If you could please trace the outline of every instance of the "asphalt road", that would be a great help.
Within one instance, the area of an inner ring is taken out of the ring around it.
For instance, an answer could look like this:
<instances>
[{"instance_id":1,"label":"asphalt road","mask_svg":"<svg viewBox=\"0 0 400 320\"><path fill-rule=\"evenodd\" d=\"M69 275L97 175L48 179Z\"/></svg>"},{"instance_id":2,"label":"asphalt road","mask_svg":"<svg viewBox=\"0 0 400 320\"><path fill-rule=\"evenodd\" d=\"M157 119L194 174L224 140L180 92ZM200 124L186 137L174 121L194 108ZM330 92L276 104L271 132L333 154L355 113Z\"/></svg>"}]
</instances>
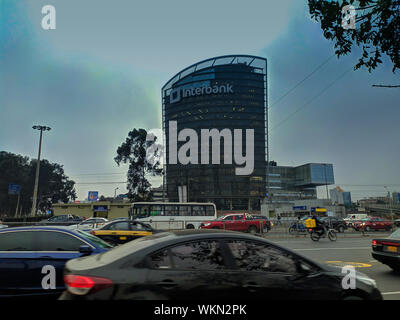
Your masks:
<instances>
[{"instance_id":1,"label":"asphalt road","mask_svg":"<svg viewBox=\"0 0 400 320\"><path fill-rule=\"evenodd\" d=\"M378 289L380 290L385 300L400 300L400 274L396 274L388 267L373 259L371 255L371 240L375 237L346 238L338 238L337 242L332 242L328 239L321 239L317 242L313 242L309 237L305 237L288 239L268 239L271 241L283 246L291 249L315 261L339 266L352 265L359 271L366 274L376 281ZM389 234L384 234L380 232L375 235L380 238L384 237Z\"/></svg>"}]
</instances>

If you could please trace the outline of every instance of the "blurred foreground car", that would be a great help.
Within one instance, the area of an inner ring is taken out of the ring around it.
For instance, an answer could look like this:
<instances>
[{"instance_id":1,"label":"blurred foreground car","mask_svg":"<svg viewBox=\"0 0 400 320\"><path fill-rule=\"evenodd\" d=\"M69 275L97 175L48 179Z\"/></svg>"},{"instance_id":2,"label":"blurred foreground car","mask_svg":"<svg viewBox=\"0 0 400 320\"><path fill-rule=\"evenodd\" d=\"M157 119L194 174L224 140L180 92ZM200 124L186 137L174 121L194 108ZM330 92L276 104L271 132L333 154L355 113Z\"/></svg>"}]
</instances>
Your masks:
<instances>
[{"instance_id":1,"label":"blurred foreground car","mask_svg":"<svg viewBox=\"0 0 400 320\"><path fill-rule=\"evenodd\" d=\"M356 272L356 289L343 289L341 268L337 268L319 264L307 258L259 237L237 232L218 230L184 230L186 231L165 232L131 241L97 256L71 260L66 264L64 280L67 289L59 299L63 300L78 299L87 300L98 299L102 300L163 299L186 300L225 300L234 299L242 301L246 299L268 301L272 300L349 299L383 299L374 281L361 273Z\"/></svg>"},{"instance_id":2,"label":"blurred foreground car","mask_svg":"<svg viewBox=\"0 0 400 320\"><path fill-rule=\"evenodd\" d=\"M91 234L96 236L111 244L116 245L125 243L132 240L140 237L152 235L155 231L149 225L140 222L127 220L117 220L108 223L101 228L90 231Z\"/></svg>"},{"instance_id":3,"label":"blurred foreground car","mask_svg":"<svg viewBox=\"0 0 400 320\"><path fill-rule=\"evenodd\" d=\"M66 227L35 226L31 227L8 228L0 230L0 298L13 298L24 297L32 298L36 297L41 298L45 297L56 298L65 290L63 279L63 270L66 262L71 259L103 252L111 248L111 246L98 238L82 231L78 230L71 230ZM51 273L53 273L55 277L54 287L47 289L45 287L52 284Z\"/></svg>"},{"instance_id":4,"label":"blurred foreground car","mask_svg":"<svg viewBox=\"0 0 400 320\"><path fill-rule=\"evenodd\" d=\"M383 264L387 265L395 271L400 273L400 228L394 232L387 238L381 239L372 239L372 257Z\"/></svg>"}]
</instances>

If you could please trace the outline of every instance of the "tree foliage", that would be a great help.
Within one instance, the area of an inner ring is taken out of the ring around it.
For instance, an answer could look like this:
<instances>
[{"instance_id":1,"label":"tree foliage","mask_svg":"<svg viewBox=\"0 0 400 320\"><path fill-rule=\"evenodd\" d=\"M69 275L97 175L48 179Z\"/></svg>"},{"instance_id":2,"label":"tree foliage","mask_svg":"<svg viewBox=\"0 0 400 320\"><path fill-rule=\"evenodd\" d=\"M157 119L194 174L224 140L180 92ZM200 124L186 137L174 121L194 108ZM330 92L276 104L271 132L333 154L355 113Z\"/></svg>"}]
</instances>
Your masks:
<instances>
[{"instance_id":1,"label":"tree foliage","mask_svg":"<svg viewBox=\"0 0 400 320\"><path fill-rule=\"evenodd\" d=\"M24 214L30 213L32 202L37 160L33 159L31 160L27 157L3 151L0 151L0 213L14 216L17 202L17 195L8 195L8 187L10 183L21 185L20 198L20 207ZM55 163L51 163L44 158L40 163L39 179L38 186L38 210L45 211L50 209L52 204L61 201L65 203L76 198L76 193L74 188L75 182L71 180L66 176L62 165Z\"/></svg>"},{"instance_id":2,"label":"tree foliage","mask_svg":"<svg viewBox=\"0 0 400 320\"><path fill-rule=\"evenodd\" d=\"M363 53L355 67L356 70L362 67L366 67L370 73L375 68L382 63L381 58L384 54L388 56L393 64L392 72L395 73L396 69L400 69L400 1L388 0L361 0L357 1L353 0L345 1L317 0L308 0L309 11L313 19L320 22L323 33L326 38L335 42L335 52L338 57L345 55L351 52L354 44L362 48ZM341 9L346 5L354 5L356 12L356 24L355 29L346 29L342 27L342 20L344 16Z\"/></svg>"},{"instance_id":3,"label":"tree foliage","mask_svg":"<svg viewBox=\"0 0 400 320\"><path fill-rule=\"evenodd\" d=\"M135 201L144 201L151 200L152 196L150 190L151 185L146 177L147 175L158 176L162 176L162 170L160 167L160 161L158 160L149 161L147 151L151 150L155 143L156 139L152 141L146 141L147 133L145 129L134 129L129 132L125 142L120 145L117 150L117 155L114 159L119 167L120 163L129 164L127 176L127 186L129 199Z\"/></svg>"}]
</instances>

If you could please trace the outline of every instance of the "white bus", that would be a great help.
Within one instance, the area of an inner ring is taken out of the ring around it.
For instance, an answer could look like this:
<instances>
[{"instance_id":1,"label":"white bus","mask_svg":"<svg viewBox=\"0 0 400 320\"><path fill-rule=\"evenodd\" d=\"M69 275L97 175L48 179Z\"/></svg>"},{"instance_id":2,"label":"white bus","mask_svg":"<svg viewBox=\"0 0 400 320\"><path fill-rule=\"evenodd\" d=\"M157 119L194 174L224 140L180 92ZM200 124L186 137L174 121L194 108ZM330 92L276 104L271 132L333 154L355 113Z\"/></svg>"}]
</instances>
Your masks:
<instances>
[{"instance_id":1,"label":"white bus","mask_svg":"<svg viewBox=\"0 0 400 320\"><path fill-rule=\"evenodd\" d=\"M202 221L213 220L217 218L217 213L215 204L211 203L193 203L189 202L185 203L173 202L136 202L132 204L129 213L130 220L132 219L149 224L154 229L170 230L185 229L195 229L199 228Z\"/></svg>"}]
</instances>

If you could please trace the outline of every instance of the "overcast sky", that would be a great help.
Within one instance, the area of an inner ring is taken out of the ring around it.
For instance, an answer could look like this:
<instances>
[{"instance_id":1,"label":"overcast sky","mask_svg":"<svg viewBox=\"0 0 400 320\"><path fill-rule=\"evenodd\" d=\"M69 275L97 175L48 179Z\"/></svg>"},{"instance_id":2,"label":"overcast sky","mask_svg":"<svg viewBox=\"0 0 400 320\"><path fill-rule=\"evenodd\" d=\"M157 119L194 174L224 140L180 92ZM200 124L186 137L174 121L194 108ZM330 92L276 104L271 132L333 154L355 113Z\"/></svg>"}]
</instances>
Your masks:
<instances>
[{"instance_id":1,"label":"overcast sky","mask_svg":"<svg viewBox=\"0 0 400 320\"><path fill-rule=\"evenodd\" d=\"M392 66L386 58L384 64L371 74L367 70L352 71L351 67L356 64L359 51L339 60L333 56L333 44L323 38L320 26L310 19L306 0L193 1L189 0L151 1L116 0L112 1L84 0L1 0L0 5L0 149L35 158L37 154L39 133L31 128L33 124L49 125L53 130L44 134L42 156L52 162L63 164L66 174L75 181L78 199L85 200L88 191L99 191L99 195L112 196L118 186L117 194L125 192L126 168L117 166L113 159L117 148L133 128L161 128L161 87L174 75L187 66L204 59L227 54L249 54L268 58L268 85L270 112L270 156L281 165L299 165L312 162L334 163L335 183L347 191L352 191L353 201L365 196L386 195L384 184L392 191L400 191L399 149L400 89L372 88L372 84L400 84L399 75L391 72ZM56 8L56 30L41 29L42 7L49 4ZM319 188L319 197L326 197L325 188ZM285 94L305 78L307 79L283 98ZM160 182L153 180L155 187Z\"/></svg>"}]
</instances>

